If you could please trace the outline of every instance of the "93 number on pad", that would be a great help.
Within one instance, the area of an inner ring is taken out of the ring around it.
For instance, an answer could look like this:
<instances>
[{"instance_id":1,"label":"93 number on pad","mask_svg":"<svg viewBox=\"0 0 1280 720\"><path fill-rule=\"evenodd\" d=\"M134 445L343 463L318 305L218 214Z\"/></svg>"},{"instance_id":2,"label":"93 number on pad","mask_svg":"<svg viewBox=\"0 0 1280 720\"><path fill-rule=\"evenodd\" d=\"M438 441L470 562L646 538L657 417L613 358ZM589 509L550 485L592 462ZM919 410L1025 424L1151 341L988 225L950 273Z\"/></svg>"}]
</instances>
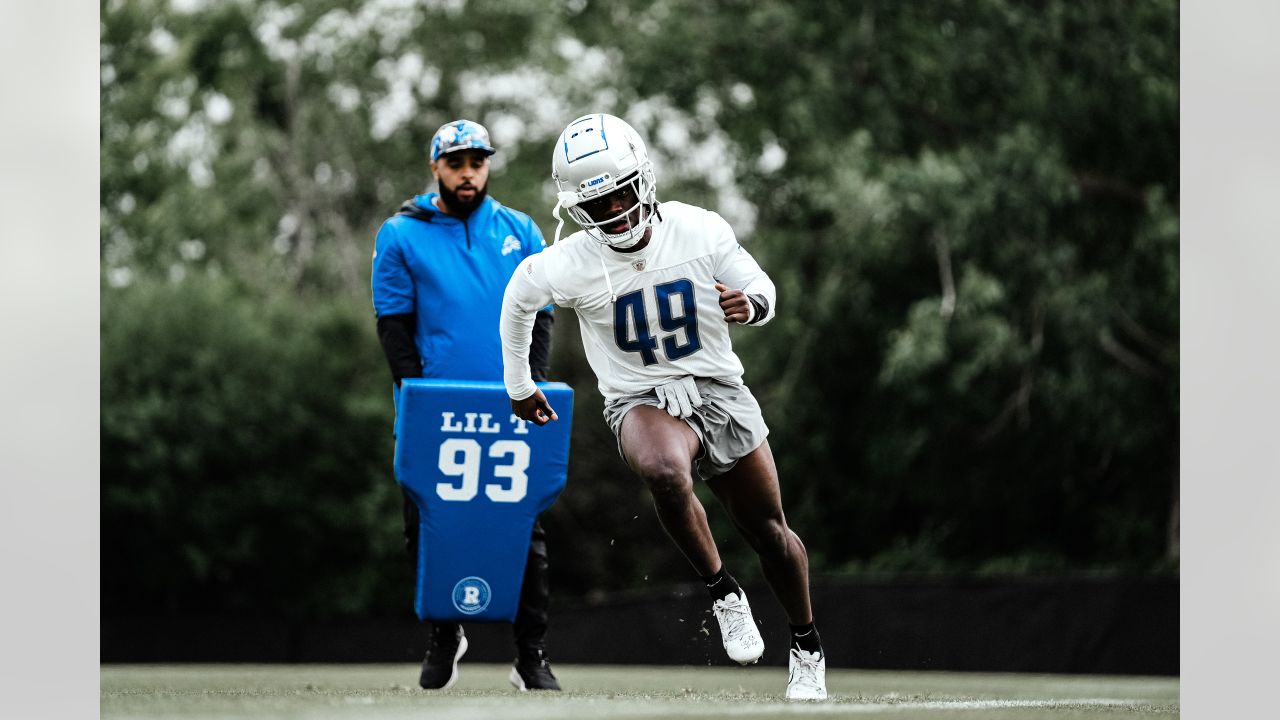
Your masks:
<instances>
[{"instance_id":1,"label":"93 number on pad","mask_svg":"<svg viewBox=\"0 0 1280 720\"><path fill-rule=\"evenodd\" d=\"M436 484L436 492L442 500L462 502L471 501L479 492L483 449L479 442L471 438L449 438L440 445L438 467L441 473L447 476L458 478L457 483L441 482ZM502 461L492 469L495 478L503 478L508 482L485 482L484 493L492 502L513 503L521 501L527 495L528 481L526 471L529 467L530 449L524 440L498 440L488 446L487 457Z\"/></svg>"}]
</instances>

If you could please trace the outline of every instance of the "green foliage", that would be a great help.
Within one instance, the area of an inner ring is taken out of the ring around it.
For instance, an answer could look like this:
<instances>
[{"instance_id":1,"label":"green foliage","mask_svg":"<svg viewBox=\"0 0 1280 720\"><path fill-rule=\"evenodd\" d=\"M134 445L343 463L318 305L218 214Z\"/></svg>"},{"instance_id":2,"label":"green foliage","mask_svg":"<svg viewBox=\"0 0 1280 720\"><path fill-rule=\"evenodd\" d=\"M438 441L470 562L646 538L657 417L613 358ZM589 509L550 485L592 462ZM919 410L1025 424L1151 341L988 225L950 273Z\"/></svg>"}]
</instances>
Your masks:
<instances>
[{"instance_id":1,"label":"green foliage","mask_svg":"<svg viewBox=\"0 0 1280 720\"><path fill-rule=\"evenodd\" d=\"M346 301L277 297L260 304L237 294L226 281L189 279L183 283L143 282L104 294L102 322L102 591L104 612L229 610L314 617L369 609L372 599L393 590L390 583L405 564L398 530L388 520L399 515L399 494L390 476L389 384L366 311Z\"/></svg>"},{"instance_id":2,"label":"green foliage","mask_svg":"<svg viewBox=\"0 0 1280 720\"><path fill-rule=\"evenodd\" d=\"M110 0L102 10L103 607L110 612L198 607L322 615L407 608L407 573L399 546L398 493L391 478L390 400L368 303L369 251L378 222L430 182L424 147L439 124L462 115L487 123L499 148L490 182L493 196L532 215L551 238L548 148L565 122L592 109L624 115L647 137L658 165L659 195L720 209L779 287L779 317L768 327L735 329L735 343L770 426L789 520L807 542L814 572L1023 572L1167 570L1177 554L1168 526L1178 484L1178 11L1172 0L1133 3L895 2L516 2L213 2L188 11L157 2ZM547 517L555 592L577 594L688 578L686 562L662 537L645 491L619 461L570 311L558 319L552 373L578 390L569 488ZM712 525L736 574L754 580L755 560L718 510Z\"/></svg>"},{"instance_id":3,"label":"green foliage","mask_svg":"<svg viewBox=\"0 0 1280 720\"><path fill-rule=\"evenodd\" d=\"M1022 553L1059 559L1036 567L1157 566L1168 550L1167 523L1177 481L1177 100L1176 3L1028 5L990 0L977 3L743 4L661 3L664 12L683 21L617 37L629 62L624 82L637 97L659 89L688 112L714 98L713 120L740 150L735 166L739 182L760 213L752 248L778 284L780 318L766 330L737 336L750 383L765 403L791 520L801 531L819 570L842 567L961 570ZM585 12L602 42L625 11L594 2ZM785 164L773 171L758 160L770 142L785 151Z\"/></svg>"}]
</instances>

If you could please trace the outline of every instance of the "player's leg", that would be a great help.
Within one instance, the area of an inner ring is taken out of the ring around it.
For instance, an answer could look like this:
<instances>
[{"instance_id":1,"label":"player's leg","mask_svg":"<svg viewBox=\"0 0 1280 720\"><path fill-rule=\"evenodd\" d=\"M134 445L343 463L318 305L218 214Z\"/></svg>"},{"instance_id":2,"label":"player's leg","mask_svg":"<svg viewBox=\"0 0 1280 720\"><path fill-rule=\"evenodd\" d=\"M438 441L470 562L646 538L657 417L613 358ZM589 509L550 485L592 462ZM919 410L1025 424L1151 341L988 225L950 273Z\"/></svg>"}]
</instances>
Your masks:
<instances>
[{"instance_id":1,"label":"player's leg","mask_svg":"<svg viewBox=\"0 0 1280 720\"><path fill-rule=\"evenodd\" d=\"M516 617L512 626L517 648L517 657L509 678L513 685L522 690L561 690L559 684L551 670L545 651L545 640L548 624L549 584L549 564L545 533L539 520L535 520L531 535L529 550Z\"/></svg>"},{"instance_id":2,"label":"player's leg","mask_svg":"<svg viewBox=\"0 0 1280 720\"><path fill-rule=\"evenodd\" d=\"M812 614L808 585L808 562L806 550L801 540L787 525L784 517L776 468L767 439L727 472L708 481L708 485L726 508L734 524L756 553L767 581L783 607L791 624L800 625L812 623Z\"/></svg>"},{"instance_id":3,"label":"player's leg","mask_svg":"<svg viewBox=\"0 0 1280 720\"><path fill-rule=\"evenodd\" d=\"M628 464L646 484L652 497L659 520L670 537L700 575L709 577L721 568L720 558L708 525L705 510L693 491L692 462L701 449L698 437L686 423L673 417L664 410L650 405L639 405L626 412L619 433L620 446Z\"/></svg>"},{"instance_id":4,"label":"player's leg","mask_svg":"<svg viewBox=\"0 0 1280 720\"><path fill-rule=\"evenodd\" d=\"M789 659L790 676L786 695L788 699L825 700L825 657L814 622L809 591L807 551L799 537L787 525L782 507L776 468L767 439L728 471L707 483L726 508L735 525L757 554L766 579L787 614L791 631Z\"/></svg>"},{"instance_id":5,"label":"player's leg","mask_svg":"<svg viewBox=\"0 0 1280 720\"><path fill-rule=\"evenodd\" d=\"M713 609L720 627L723 645L730 658L742 664L757 662L763 651L763 643L745 600L734 580L725 573L708 524L704 508L694 493L692 463L701 450L701 442L688 424L653 406L641 405L630 410L624 418L619 434L622 450L630 466L647 484L663 527L708 586L713 598Z\"/></svg>"},{"instance_id":6,"label":"player's leg","mask_svg":"<svg viewBox=\"0 0 1280 720\"><path fill-rule=\"evenodd\" d=\"M428 648L421 667L419 685L425 689L449 689L458 679L458 662L467 649L467 641L461 625L457 623L431 622L428 631ZM405 547L410 563L412 577L416 580L419 539L420 514L417 505L402 486Z\"/></svg>"}]
</instances>

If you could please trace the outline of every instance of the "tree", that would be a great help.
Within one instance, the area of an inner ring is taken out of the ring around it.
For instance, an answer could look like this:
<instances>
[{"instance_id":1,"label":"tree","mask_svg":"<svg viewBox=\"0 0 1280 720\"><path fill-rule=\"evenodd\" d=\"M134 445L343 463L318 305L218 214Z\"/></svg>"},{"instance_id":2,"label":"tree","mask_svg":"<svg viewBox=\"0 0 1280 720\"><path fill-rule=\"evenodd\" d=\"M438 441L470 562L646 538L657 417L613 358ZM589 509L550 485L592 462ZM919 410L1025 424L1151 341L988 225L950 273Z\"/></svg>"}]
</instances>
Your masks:
<instances>
[{"instance_id":1,"label":"tree","mask_svg":"<svg viewBox=\"0 0 1280 720\"><path fill-rule=\"evenodd\" d=\"M103 520L105 608L122 611L133 603L320 616L407 608L390 465L391 404L369 310L369 251L378 223L428 183L425 148L438 125L462 115L486 123L499 147L490 184L502 202L529 212L552 238L547 151L563 124L589 110L621 114L647 138L658 168L659 196L717 208L779 285L780 316L766 328L735 331L735 343L766 414L791 518L808 542L814 572L1153 569L1166 566L1178 471L1178 16L1176 3L826 3L568 2L170 3L111 0L102 9ZM685 561L663 543L643 490L617 458L571 312L562 312L556 329L554 372L578 391L569 487L545 522L552 542L575 560L552 563L557 592L578 593L687 579ZM710 513L736 573L752 580L748 551L715 512Z\"/></svg>"}]
</instances>

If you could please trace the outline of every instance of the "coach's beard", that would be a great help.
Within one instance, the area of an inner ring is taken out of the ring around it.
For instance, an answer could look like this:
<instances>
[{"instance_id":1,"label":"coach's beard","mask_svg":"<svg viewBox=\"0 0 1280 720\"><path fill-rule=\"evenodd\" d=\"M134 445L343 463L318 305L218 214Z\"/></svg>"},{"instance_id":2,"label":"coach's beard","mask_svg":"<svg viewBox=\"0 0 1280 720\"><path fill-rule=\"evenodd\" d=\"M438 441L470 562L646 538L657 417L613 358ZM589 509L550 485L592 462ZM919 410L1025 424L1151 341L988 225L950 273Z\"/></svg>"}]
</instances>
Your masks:
<instances>
[{"instance_id":1,"label":"coach's beard","mask_svg":"<svg viewBox=\"0 0 1280 720\"><path fill-rule=\"evenodd\" d=\"M470 215L485 199L487 195L487 184L475 190L471 198L467 200L461 200L455 192L447 188L443 183L439 183L439 193L445 204L454 214L464 218Z\"/></svg>"}]
</instances>

